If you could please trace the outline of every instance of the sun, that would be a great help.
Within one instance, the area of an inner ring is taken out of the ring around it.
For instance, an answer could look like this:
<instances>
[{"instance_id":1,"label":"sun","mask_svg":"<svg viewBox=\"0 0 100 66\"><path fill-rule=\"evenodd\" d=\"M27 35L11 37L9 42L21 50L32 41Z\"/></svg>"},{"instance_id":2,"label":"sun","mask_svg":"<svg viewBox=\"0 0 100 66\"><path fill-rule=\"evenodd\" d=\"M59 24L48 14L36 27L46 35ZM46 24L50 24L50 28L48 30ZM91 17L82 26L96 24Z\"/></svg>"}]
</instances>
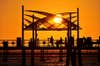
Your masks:
<instances>
[{"instance_id":1,"label":"sun","mask_svg":"<svg viewBox=\"0 0 100 66\"><path fill-rule=\"evenodd\" d=\"M61 15L57 14L53 19L54 22L58 24L61 24L63 19L62 19Z\"/></svg>"}]
</instances>

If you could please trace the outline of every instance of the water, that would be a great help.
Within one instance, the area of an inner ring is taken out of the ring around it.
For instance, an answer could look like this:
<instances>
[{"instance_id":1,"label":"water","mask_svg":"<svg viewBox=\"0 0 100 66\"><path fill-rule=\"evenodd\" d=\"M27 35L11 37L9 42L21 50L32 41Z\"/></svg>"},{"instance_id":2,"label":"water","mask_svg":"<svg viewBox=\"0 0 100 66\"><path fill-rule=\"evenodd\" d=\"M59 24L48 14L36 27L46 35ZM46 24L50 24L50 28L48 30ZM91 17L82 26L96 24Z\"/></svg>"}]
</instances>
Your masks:
<instances>
[{"instance_id":1,"label":"water","mask_svg":"<svg viewBox=\"0 0 100 66\"><path fill-rule=\"evenodd\" d=\"M66 64L66 55L67 54L62 54L63 58L62 56L63 61L61 63L59 60L59 53L58 55L59 51L60 50L45 50L44 53L45 53L44 56L44 61L41 61L41 57L42 59L41 55L41 51L39 50L35 50L35 56L34 54L35 61L34 59L35 63L35 66L65 66ZM86 51L82 51L83 55L82 53L82 65L85 66L100 66L100 65L99 61L98 63L97 52L95 52L91 51L93 52ZM7 62L8 66L22 66L22 62L21 58L22 60L21 50L9 50L7 55L8 57L8 61ZM30 66L31 64L31 54L30 50L26 50L26 66ZM0 66L4 66L6 63L2 61L3 57L3 53L1 53L5 51L0 51ZM76 60L77 66L78 66L78 59L76 59L77 61ZM63 50L63 53L64 53L67 51ZM71 62L70 61L70 66L71 66Z\"/></svg>"}]
</instances>

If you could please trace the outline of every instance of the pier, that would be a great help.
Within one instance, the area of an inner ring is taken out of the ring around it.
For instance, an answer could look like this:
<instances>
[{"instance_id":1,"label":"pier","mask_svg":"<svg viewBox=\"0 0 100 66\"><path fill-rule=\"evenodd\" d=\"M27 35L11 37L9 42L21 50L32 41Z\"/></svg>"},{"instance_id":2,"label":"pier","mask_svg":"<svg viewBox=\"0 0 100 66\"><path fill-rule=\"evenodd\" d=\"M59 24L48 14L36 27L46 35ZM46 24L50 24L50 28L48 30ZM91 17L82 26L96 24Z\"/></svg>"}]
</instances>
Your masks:
<instances>
[{"instance_id":1,"label":"pier","mask_svg":"<svg viewBox=\"0 0 100 66\"><path fill-rule=\"evenodd\" d=\"M100 36L98 39L94 40L90 37L86 37L80 38L79 34L79 30L81 30L82 29L79 24L79 8L75 9L77 10L73 12L74 11L64 13L54 14L46 12L41 11L29 10L24 10L24 6L22 4L22 37L15 38L17 39L15 40L0 40L0 60L0 65L3 66L23 66L89 66L97 64L99 65L100 59L99 54L100 56ZM45 40L40 40L40 39L36 37L38 37L38 31L66 31L66 35L64 39L61 37L57 40L54 39L53 36L49 37ZM95 62L94 62L89 65L86 63L88 65L85 65L86 58L90 56L92 56L93 56L93 59L90 57L90 59L95 60ZM32 35L30 39L26 40L25 37L25 31L32 31ZM35 16L34 12L35 13L40 14L46 16L42 18L39 18L39 16ZM73 31L76 31L76 38L72 36ZM31 21L27 18L24 17L26 16L32 18L32 21ZM24 12L31 12L32 14L30 15ZM88 52L88 50L92 50L95 52ZM72 21L74 17L77 20L73 21ZM25 21L28 23L27 25L25 22ZM66 18L64 17L69 16ZM55 21L56 19L56 23ZM74 13L74 16L73 15ZM52 22L53 21L55 22ZM59 22L60 21L62 22ZM61 26L62 25L64 26Z\"/></svg>"}]
</instances>

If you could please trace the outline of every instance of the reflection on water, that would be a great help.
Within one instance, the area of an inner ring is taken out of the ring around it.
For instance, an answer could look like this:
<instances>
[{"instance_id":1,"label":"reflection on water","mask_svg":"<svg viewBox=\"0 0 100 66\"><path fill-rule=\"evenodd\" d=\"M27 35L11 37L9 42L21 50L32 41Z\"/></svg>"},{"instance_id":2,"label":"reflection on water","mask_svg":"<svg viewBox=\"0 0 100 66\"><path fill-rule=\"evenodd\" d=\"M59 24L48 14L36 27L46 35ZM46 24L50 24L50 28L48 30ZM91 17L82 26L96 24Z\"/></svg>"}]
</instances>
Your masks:
<instances>
[{"instance_id":1,"label":"reflection on water","mask_svg":"<svg viewBox=\"0 0 100 66\"><path fill-rule=\"evenodd\" d=\"M59 50L44 50L44 56L41 56L41 51L39 50L35 50L35 56L34 54L35 61L34 59L35 63L35 66L65 66L66 64L66 53L65 52L67 51L63 50L64 55L63 53L61 59L62 57L62 61L60 61ZM94 51L93 53L93 51L91 52L85 50L81 52L84 54L82 54L82 58L83 66L100 66L100 64L97 59L97 52ZM17 65L21 66L22 62L21 64L22 60L20 59L22 59L21 50L9 50L7 55L8 57L8 61L7 62L8 66L19 66ZM26 50L26 66L30 66L31 64L31 57L30 50ZM4 66L5 63L6 65L6 63L2 61L3 57L3 53L2 52L4 51L0 51L0 66ZM76 62L78 66L78 62L76 60ZM71 61L70 64L71 66ZM42 62L41 60L42 58Z\"/></svg>"}]
</instances>

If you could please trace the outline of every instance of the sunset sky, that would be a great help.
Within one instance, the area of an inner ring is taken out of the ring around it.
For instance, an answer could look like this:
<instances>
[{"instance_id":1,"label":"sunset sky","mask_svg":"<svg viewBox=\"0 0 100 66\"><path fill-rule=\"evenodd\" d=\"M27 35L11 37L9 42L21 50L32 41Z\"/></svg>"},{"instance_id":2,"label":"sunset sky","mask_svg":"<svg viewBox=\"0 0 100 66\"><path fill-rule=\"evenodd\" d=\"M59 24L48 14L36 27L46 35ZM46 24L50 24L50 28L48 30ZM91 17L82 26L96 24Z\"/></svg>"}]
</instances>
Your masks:
<instances>
[{"instance_id":1,"label":"sunset sky","mask_svg":"<svg viewBox=\"0 0 100 66\"><path fill-rule=\"evenodd\" d=\"M77 8L81 9L80 10L80 25L82 28L81 32L80 30L80 35L81 37L86 36L90 36L94 38L98 38L98 37L100 34L100 7L99 3L100 5L100 0L24 0L24 4L26 11L27 9L30 10L35 10L44 11L52 13L59 13L69 11L76 11ZM16 37L21 37L21 10L22 0L0 0L0 39L16 39ZM53 32L45 32L45 35L44 32L39 32L39 36L43 38L41 39L43 39L47 38L43 36L47 36L54 35L55 38L56 36L56 38L61 36L65 36L67 34L64 32L58 32L60 33L56 32L55 33ZM28 39L30 37L28 32L24 33L26 34L26 39Z\"/></svg>"}]
</instances>

